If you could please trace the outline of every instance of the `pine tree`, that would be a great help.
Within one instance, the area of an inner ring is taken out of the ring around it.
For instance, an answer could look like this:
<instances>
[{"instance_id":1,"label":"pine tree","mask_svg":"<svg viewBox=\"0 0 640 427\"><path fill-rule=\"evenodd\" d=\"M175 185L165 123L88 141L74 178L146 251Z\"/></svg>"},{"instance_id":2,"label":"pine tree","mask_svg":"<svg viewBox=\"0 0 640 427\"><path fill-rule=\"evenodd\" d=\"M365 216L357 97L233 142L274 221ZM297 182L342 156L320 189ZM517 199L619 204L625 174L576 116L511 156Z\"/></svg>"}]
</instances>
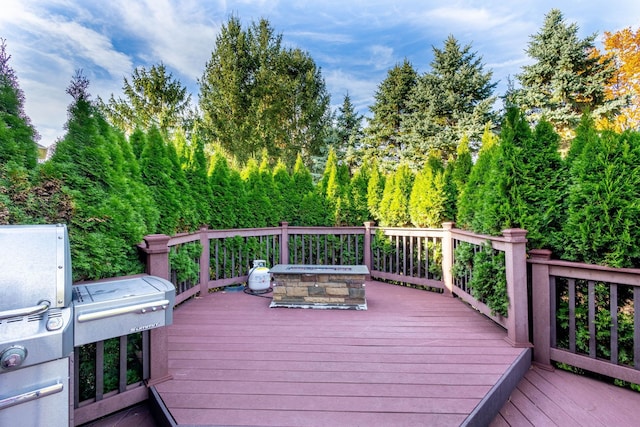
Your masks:
<instances>
[{"instance_id":1,"label":"pine tree","mask_svg":"<svg viewBox=\"0 0 640 427\"><path fill-rule=\"evenodd\" d=\"M567 25L559 9L552 9L545 17L541 30L531 37L526 53L534 60L534 64L523 66L522 71L517 77L521 85L521 89L514 92L514 103L525 110L530 122L536 123L543 117L553 124L555 131L561 135L565 150L582 115L588 112L595 119L608 116L615 112L625 103L621 98L608 99L605 89L615 70L612 58L604 58L594 53L595 34L582 39L578 37L578 26L574 24Z\"/></svg>"},{"instance_id":2,"label":"pine tree","mask_svg":"<svg viewBox=\"0 0 640 427\"><path fill-rule=\"evenodd\" d=\"M492 72L485 72L481 57L471 50L471 45L461 46L453 36L449 36L445 42L443 49L434 48L434 59L431 64L432 70L419 77L416 85L409 98L408 105L410 112L403 121L401 142L406 149L401 152L403 157L415 170L420 170L426 159L426 154L434 150L440 150L444 161L454 154L460 139L466 136L476 148L485 126L494 120L492 110L495 99L492 94L496 84L491 82Z\"/></svg>"}]
</instances>

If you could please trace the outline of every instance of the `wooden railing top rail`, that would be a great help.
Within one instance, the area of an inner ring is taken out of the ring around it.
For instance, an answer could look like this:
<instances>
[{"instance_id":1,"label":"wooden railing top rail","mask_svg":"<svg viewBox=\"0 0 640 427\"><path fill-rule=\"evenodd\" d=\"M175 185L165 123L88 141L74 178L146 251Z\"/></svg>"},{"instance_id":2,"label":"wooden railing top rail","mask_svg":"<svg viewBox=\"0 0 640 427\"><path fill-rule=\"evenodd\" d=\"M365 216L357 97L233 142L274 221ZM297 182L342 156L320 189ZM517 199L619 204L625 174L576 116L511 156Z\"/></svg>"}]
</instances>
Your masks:
<instances>
[{"instance_id":1,"label":"wooden railing top rail","mask_svg":"<svg viewBox=\"0 0 640 427\"><path fill-rule=\"evenodd\" d=\"M543 264L549 266L549 275L554 276L595 281L621 284L633 286L640 286L640 269L634 268L615 268L606 266L567 261L547 259L531 256L527 262L531 264ZM535 251L531 251L531 253L535 254Z\"/></svg>"}]
</instances>

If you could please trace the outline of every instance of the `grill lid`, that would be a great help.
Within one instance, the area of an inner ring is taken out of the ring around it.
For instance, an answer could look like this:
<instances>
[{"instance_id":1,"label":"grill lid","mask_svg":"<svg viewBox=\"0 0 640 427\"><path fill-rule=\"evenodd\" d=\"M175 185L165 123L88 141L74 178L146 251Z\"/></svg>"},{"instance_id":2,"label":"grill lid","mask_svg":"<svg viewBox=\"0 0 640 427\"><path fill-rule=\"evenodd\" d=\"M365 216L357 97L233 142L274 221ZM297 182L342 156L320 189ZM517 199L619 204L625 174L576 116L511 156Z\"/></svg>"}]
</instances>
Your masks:
<instances>
[{"instance_id":1,"label":"grill lid","mask_svg":"<svg viewBox=\"0 0 640 427\"><path fill-rule=\"evenodd\" d=\"M69 306L71 302L71 289L72 281L70 248L66 226L62 224L55 225L14 225L0 226L0 291L3 295L0 299L0 317L6 317L2 313L13 316L35 314L56 307L60 308Z\"/></svg>"}]
</instances>

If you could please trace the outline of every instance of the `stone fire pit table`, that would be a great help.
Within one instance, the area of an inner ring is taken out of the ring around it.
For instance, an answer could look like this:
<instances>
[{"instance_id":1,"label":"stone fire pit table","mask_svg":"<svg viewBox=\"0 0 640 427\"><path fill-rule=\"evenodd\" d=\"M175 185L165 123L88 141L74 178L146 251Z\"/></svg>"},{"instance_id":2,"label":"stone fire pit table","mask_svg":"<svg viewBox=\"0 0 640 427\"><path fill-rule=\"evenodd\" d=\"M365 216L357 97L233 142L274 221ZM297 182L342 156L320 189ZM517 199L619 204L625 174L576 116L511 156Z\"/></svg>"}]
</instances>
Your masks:
<instances>
[{"instance_id":1,"label":"stone fire pit table","mask_svg":"<svg viewBox=\"0 0 640 427\"><path fill-rule=\"evenodd\" d=\"M273 297L270 307L337 309L354 309L363 310L367 309L365 294L365 277L370 274L368 268L363 265L349 265L339 266L317 265L278 264L270 269L273 279Z\"/></svg>"}]
</instances>

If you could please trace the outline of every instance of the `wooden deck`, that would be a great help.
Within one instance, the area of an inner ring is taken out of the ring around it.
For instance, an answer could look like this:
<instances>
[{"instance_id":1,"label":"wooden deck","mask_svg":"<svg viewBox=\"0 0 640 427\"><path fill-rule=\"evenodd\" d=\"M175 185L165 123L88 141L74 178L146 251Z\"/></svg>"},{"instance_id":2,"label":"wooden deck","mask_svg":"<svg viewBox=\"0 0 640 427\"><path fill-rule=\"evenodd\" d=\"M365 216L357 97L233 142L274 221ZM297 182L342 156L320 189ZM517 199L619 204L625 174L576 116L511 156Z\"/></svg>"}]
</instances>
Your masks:
<instances>
[{"instance_id":1,"label":"wooden deck","mask_svg":"<svg viewBox=\"0 0 640 427\"><path fill-rule=\"evenodd\" d=\"M173 325L169 327L169 366L173 379L157 385L156 390L176 425L275 426L434 426L488 425L516 383L507 391L497 407L494 399L511 368L529 354L528 350L513 348L506 343L504 330L459 300L433 293L376 282L367 282L366 289L368 307L367 311L269 308L269 299L238 292L220 292L187 302L175 310ZM494 413L487 420L485 407Z\"/></svg>"},{"instance_id":2,"label":"wooden deck","mask_svg":"<svg viewBox=\"0 0 640 427\"><path fill-rule=\"evenodd\" d=\"M491 424L491 427L516 426L574 426L578 427L591 426L600 426L633 427L640 425L640 393L618 387L595 379L577 375L562 370L548 371L533 366L526 374Z\"/></svg>"}]
</instances>

